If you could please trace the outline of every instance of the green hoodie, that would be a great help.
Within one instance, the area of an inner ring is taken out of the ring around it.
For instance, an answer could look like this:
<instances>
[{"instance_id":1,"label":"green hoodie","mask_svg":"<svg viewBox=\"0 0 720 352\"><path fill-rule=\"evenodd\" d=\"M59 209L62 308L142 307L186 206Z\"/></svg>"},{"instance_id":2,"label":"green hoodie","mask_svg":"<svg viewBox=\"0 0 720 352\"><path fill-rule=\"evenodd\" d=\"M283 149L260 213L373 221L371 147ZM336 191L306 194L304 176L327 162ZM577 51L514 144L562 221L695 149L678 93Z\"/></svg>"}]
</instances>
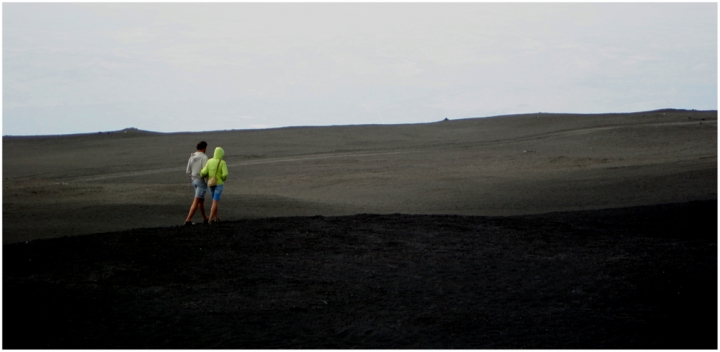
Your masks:
<instances>
[{"instance_id":1,"label":"green hoodie","mask_svg":"<svg viewBox=\"0 0 720 352\"><path fill-rule=\"evenodd\" d=\"M224 154L224 150L220 147L216 147L213 158L208 160L205 166L200 173L201 177L205 177L209 178L217 174L216 179L218 185L223 185L228 175L228 171L226 162L222 161ZM215 171L218 169L218 164L220 164L220 172Z\"/></svg>"}]
</instances>

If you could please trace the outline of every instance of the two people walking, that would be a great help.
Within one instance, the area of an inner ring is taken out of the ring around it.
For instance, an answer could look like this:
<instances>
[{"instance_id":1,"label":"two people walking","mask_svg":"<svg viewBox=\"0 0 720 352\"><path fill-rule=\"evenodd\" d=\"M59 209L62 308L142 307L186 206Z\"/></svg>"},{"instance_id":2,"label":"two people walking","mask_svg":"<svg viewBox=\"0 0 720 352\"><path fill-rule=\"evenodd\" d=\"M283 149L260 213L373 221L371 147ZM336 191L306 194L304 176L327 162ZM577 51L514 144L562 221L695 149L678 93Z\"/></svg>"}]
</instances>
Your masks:
<instances>
[{"instance_id":1,"label":"two people walking","mask_svg":"<svg viewBox=\"0 0 720 352\"><path fill-rule=\"evenodd\" d=\"M203 220L203 224L212 223L220 221L218 214L218 207L222 192L224 183L228 175L227 163L222 159L224 156L224 150L220 147L216 147L214 153L213 158L209 159L206 154L207 144L204 140L196 145L197 151L190 156L186 169L186 174L191 178L193 186L195 190L195 197L184 225L192 225L192 218L199 207ZM204 205L205 194L209 189L212 201L210 216L206 216ZM208 180L214 179L214 185L208 187Z\"/></svg>"}]
</instances>

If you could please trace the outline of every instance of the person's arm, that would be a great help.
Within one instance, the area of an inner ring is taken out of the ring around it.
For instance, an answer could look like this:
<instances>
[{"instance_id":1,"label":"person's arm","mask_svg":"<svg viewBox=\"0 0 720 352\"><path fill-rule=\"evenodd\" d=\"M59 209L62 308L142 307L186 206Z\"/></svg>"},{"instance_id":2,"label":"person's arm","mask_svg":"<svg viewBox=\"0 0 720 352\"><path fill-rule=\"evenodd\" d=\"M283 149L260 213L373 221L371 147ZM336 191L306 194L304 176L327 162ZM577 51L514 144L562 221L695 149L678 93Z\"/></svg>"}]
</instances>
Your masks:
<instances>
[{"instance_id":1,"label":"person's arm","mask_svg":"<svg viewBox=\"0 0 720 352\"><path fill-rule=\"evenodd\" d=\"M207 162L200 172L200 176L202 177L206 177L208 174L208 168L209 162Z\"/></svg>"},{"instance_id":2,"label":"person's arm","mask_svg":"<svg viewBox=\"0 0 720 352\"><path fill-rule=\"evenodd\" d=\"M221 175L223 182L226 181L229 173L228 172L227 166L226 162L223 162L222 165L221 171Z\"/></svg>"},{"instance_id":3,"label":"person's arm","mask_svg":"<svg viewBox=\"0 0 720 352\"><path fill-rule=\"evenodd\" d=\"M188 163L186 169L186 173L189 178L192 178L192 154L188 161Z\"/></svg>"}]
</instances>

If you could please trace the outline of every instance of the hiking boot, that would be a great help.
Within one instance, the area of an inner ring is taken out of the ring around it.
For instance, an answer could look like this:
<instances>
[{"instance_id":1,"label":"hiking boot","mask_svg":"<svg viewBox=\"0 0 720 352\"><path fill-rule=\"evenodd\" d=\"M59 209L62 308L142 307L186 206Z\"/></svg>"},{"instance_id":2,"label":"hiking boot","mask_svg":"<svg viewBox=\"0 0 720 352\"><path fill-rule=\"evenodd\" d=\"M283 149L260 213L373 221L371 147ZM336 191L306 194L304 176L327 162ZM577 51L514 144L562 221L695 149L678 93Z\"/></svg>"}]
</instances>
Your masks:
<instances>
[{"instance_id":1,"label":"hiking boot","mask_svg":"<svg viewBox=\"0 0 720 352\"><path fill-rule=\"evenodd\" d=\"M184 224L184 226L190 226L194 224L190 221L186 221Z\"/></svg>"}]
</instances>

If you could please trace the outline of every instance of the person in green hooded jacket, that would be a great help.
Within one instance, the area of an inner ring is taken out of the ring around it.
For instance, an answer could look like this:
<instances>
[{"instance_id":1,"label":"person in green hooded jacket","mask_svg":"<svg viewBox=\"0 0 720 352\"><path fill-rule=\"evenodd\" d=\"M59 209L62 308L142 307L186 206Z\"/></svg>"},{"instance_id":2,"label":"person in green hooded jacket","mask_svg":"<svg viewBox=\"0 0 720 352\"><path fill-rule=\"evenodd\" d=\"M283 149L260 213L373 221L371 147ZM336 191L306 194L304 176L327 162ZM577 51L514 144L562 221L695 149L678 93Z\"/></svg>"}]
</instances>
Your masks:
<instances>
[{"instance_id":1,"label":"person in green hooded jacket","mask_svg":"<svg viewBox=\"0 0 720 352\"><path fill-rule=\"evenodd\" d=\"M220 147L216 147L215 149L213 158L209 159L199 174L203 177L212 178L214 175L216 179L216 185L209 187L210 193L213 200L209 217L209 222L212 223L219 221L218 214L218 205L225 181L227 180L228 174L227 163L222 159L224 155L224 150Z\"/></svg>"}]
</instances>

